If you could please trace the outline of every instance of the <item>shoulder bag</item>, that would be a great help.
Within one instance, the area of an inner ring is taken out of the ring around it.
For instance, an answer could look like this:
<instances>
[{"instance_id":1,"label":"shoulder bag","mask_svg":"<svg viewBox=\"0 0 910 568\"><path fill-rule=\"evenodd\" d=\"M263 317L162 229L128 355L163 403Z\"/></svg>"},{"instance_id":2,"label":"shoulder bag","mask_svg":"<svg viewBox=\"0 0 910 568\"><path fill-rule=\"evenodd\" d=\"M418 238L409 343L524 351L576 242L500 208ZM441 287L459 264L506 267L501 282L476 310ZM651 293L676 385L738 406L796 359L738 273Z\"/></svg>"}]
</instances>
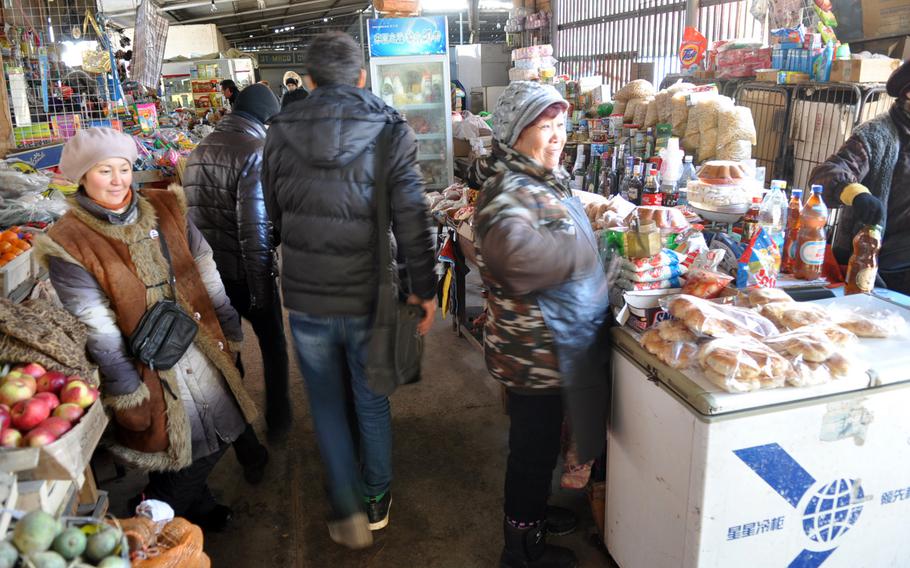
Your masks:
<instances>
[{"instance_id":1,"label":"shoulder bag","mask_svg":"<svg viewBox=\"0 0 910 568\"><path fill-rule=\"evenodd\" d=\"M388 172L386 167L391 125L386 125L378 137L375 152L375 178L374 195L377 213L376 219L379 268L378 288L371 336L368 347L366 373L369 387L376 394L388 396L400 385L414 383L420 380L420 371L423 349L423 339L417 331L418 325L423 317L423 308L407 304L398 284L396 262L392 255L391 202L387 182Z\"/></svg>"},{"instance_id":2,"label":"shoulder bag","mask_svg":"<svg viewBox=\"0 0 910 568\"><path fill-rule=\"evenodd\" d=\"M197 334L198 326L194 319L184 312L177 301L176 281L168 248L163 233L159 232L158 239L165 260L168 266L168 281L174 300L162 299L146 311L136 328L129 338L128 343L131 355L153 370L167 370L173 367L185 353Z\"/></svg>"}]
</instances>

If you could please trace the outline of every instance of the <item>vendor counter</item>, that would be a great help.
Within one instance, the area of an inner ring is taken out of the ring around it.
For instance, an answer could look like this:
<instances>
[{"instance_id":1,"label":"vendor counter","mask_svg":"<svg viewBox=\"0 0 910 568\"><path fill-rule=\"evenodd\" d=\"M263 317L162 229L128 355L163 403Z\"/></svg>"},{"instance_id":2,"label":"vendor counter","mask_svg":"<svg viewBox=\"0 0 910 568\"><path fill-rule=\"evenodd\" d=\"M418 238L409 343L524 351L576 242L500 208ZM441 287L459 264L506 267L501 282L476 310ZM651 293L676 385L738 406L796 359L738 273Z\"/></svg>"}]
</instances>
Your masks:
<instances>
[{"instance_id":1,"label":"vendor counter","mask_svg":"<svg viewBox=\"0 0 910 568\"><path fill-rule=\"evenodd\" d=\"M727 393L712 383L696 369L674 370L641 348L637 332L625 327L612 330L613 410L607 443L606 547L621 568L770 567L910 567L910 543L905 534L910 521L910 338L860 339L853 355L861 367L850 377L811 387L787 387L737 394ZM910 298L889 293L878 296L852 296L819 301L869 310L892 309L910 324Z\"/></svg>"}]
</instances>

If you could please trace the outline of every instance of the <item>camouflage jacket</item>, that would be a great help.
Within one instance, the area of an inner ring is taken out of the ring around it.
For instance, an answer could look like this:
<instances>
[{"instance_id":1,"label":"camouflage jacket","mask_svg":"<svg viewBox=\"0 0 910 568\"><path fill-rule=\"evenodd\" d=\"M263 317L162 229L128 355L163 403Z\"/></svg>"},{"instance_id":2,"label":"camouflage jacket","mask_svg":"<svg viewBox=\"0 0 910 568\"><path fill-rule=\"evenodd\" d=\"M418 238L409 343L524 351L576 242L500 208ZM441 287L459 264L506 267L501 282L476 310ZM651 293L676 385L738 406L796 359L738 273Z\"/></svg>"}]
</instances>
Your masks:
<instances>
[{"instance_id":1,"label":"camouflage jacket","mask_svg":"<svg viewBox=\"0 0 910 568\"><path fill-rule=\"evenodd\" d=\"M598 262L597 257L582 240L577 240L575 224L561 200L572 195L567 185L568 174L563 170L549 171L534 161L505 146L499 146L502 153L499 172L485 182L476 207L475 224L477 259L482 279L489 291L488 312L484 336L484 349L487 366L493 377L510 387L525 389L560 388L561 381L553 335L546 324L537 299L537 293L568 281L579 267Z\"/></svg>"}]
</instances>

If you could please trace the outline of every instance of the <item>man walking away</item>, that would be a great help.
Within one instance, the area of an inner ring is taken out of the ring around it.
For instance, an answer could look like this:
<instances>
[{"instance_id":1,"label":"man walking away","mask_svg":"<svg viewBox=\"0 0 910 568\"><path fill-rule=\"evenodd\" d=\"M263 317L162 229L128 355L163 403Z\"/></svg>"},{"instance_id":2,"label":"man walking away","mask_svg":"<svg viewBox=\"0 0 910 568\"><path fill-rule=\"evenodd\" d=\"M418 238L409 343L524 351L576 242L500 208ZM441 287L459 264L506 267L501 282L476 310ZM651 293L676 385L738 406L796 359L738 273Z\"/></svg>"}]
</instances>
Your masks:
<instances>
[{"instance_id":1,"label":"man walking away","mask_svg":"<svg viewBox=\"0 0 910 568\"><path fill-rule=\"evenodd\" d=\"M204 139L189 157L184 176L184 183L191 217L212 247L217 267L232 305L251 324L258 339L263 361L266 392L266 419L270 437L285 433L291 425L291 411L288 395L288 359L281 307L277 284L276 245L272 226L266 212L261 185L262 157L266 137L265 122L279 110L278 100L267 86L254 84L240 92L233 111L218 123L214 132Z\"/></svg>"},{"instance_id":2,"label":"man walking away","mask_svg":"<svg viewBox=\"0 0 910 568\"><path fill-rule=\"evenodd\" d=\"M306 56L308 98L289 106L271 122L265 149L263 182L268 212L280 235L283 248L282 288L300 367L305 380L320 451L326 469L332 510L329 529L332 540L354 549L371 545L371 531L388 525L391 496L391 417L389 399L370 392L365 374L366 354L379 275L374 187L379 176L385 178L392 209L392 228L400 259L404 257L410 293L409 302L422 306L426 314L419 331L429 331L435 311L435 284L433 242L416 158L417 146L414 132L397 112L363 87L366 79L360 48L348 34L334 32L321 35L311 43ZM345 387L342 361L347 361L361 439L358 461L345 413ZM377 165L375 148L380 135L387 135L386 160Z\"/></svg>"}]
</instances>

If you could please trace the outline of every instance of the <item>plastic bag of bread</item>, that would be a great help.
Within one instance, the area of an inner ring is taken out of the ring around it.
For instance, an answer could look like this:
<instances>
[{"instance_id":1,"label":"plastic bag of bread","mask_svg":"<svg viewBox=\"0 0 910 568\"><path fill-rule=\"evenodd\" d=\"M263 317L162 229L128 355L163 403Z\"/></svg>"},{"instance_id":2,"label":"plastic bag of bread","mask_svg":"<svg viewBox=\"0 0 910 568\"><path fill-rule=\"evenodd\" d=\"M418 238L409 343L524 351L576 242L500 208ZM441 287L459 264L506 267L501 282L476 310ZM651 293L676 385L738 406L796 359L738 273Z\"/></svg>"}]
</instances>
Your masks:
<instances>
[{"instance_id":1,"label":"plastic bag of bread","mask_svg":"<svg viewBox=\"0 0 910 568\"><path fill-rule=\"evenodd\" d=\"M689 228L690 224L683 213L679 209L671 207L655 206L639 206L628 214L625 220L627 226L631 226L633 220L636 214L642 224L654 222L659 229L667 230L671 229L678 232Z\"/></svg>"},{"instance_id":2,"label":"plastic bag of bread","mask_svg":"<svg viewBox=\"0 0 910 568\"><path fill-rule=\"evenodd\" d=\"M848 377L854 366L843 352L843 347L837 344L825 332L824 326L806 326L765 339L764 343L789 360L795 372L787 378L788 383L794 386L809 386L822 384L834 379Z\"/></svg>"},{"instance_id":3,"label":"plastic bag of bread","mask_svg":"<svg viewBox=\"0 0 910 568\"><path fill-rule=\"evenodd\" d=\"M828 307L828 312L833 322L860 337L867 338L877 338L908 337L908 322L896 312L889 310L880 310L870 311L857 308L853 309L842 306L832 305Z\"/></svg>"},{"instance_id":4,"label":"plastic bag of bread","mask_svg":"<svg viewBox=\"0 0 910 568\"><path fill-rule=\"evenodd\" d=\"M753 145L749 140L738 140L722 146L718 145L717 152L715 158L721 160L727 160L744 161L751 158Z\"/></svg>"},{"instance_id":5,"label":"plastic bag of bread","mask_svg":"<svg viewBox=\"0 0 910 568\"><path fill-rule=\"evenodd\" d=\"M782 302L794 302L793 298L786 292L779 288L772 288L752 287L741 291L738 304L747 307L758 307L769 303Z\"/></svg>"},{"instance_id":6,"label":"plastic bag of bread","mask_svg":"<svg viewBox=\"0 0 910 568\"><path fill-rule=\"evenodd\" d=\"M693 364L698 350L695 336L680 322L673 320L668 320L645 332L641 338L641 345L650 353L669 366L678 369L685 369Z\"/></svg>"},{"instance_id":7,"label":"plastic bag of bread","mask_svg":"<svg viewBox=\"0 0 910 568\"><path fill-rule=\"evenodd\" d=\"M756 136L756 130L751 111L748 107L724 105L718 110L717 119L717 126L719 131L717 140L718 146L724 146L736 141L747 141L752 145L757 143Z\"/></svg>"},{"instance_id":8,"label":"plastic bag of bread","mask_svg":"<svg viewBox=\"0 0 910 568\"><path fill-rule=\"evenodd\" d=\"M760 389L783 387L788 378L794 374L792 366L787 360L756 339L745 337L726 337L711 340L703 344L698 351L697 359L707 378L716 385L731 393L747 392Z\"/></svg>"},{"instance_id":9,"label":"plastic bag of bread","mask_svg":"<svg viewBox=\"0 0 910 568\"><path fill-rule=\"evenodd\" d=\"M681 295L670 298L666 303L666 307L672 316L681 321L694 333L699 336L716 337L727 337L731 336L761 338L777 335L779 331L772 322L752 310L741 308L735 306L718 304L708 300L689 295Z\"/></svg>"},{"instance_id":10,"label":"plastic bag of bread","mask_svg":"<svg viewBox=\"0 0 910 568\"><path fill-rule=\"evenodd\" d=\"M642 99L654 95L655 91L653 84L647 80L641 79L631 81L618 90L613 97L615 101L629 101L636 98Z\"/></svg>"},{"instance_id":11,"label":"plastic bag of bread","mask_svg":"<svg viewBox=\"0 0 910 568\"><path fill-rule=\"evenodd\" d=\"M794 330L809 325L833 323L831 318L825 309L819 305L801 302L775 302L760 306L759 313L771 321L782 330Z\"/></svg>"},{"instance_id":12,"label":"plastic bag of bread","mask_svg":"<svg viewBox=\"0 0 910 568\"><path fill-rule=\"evenodd\" d=\"M670 123L672 127L672 135L679 137L684 137L687 131L690 108L689 108L687 95L685 91L681 91L672 96L670 102Z\"/></svg>"}]
</instances>

